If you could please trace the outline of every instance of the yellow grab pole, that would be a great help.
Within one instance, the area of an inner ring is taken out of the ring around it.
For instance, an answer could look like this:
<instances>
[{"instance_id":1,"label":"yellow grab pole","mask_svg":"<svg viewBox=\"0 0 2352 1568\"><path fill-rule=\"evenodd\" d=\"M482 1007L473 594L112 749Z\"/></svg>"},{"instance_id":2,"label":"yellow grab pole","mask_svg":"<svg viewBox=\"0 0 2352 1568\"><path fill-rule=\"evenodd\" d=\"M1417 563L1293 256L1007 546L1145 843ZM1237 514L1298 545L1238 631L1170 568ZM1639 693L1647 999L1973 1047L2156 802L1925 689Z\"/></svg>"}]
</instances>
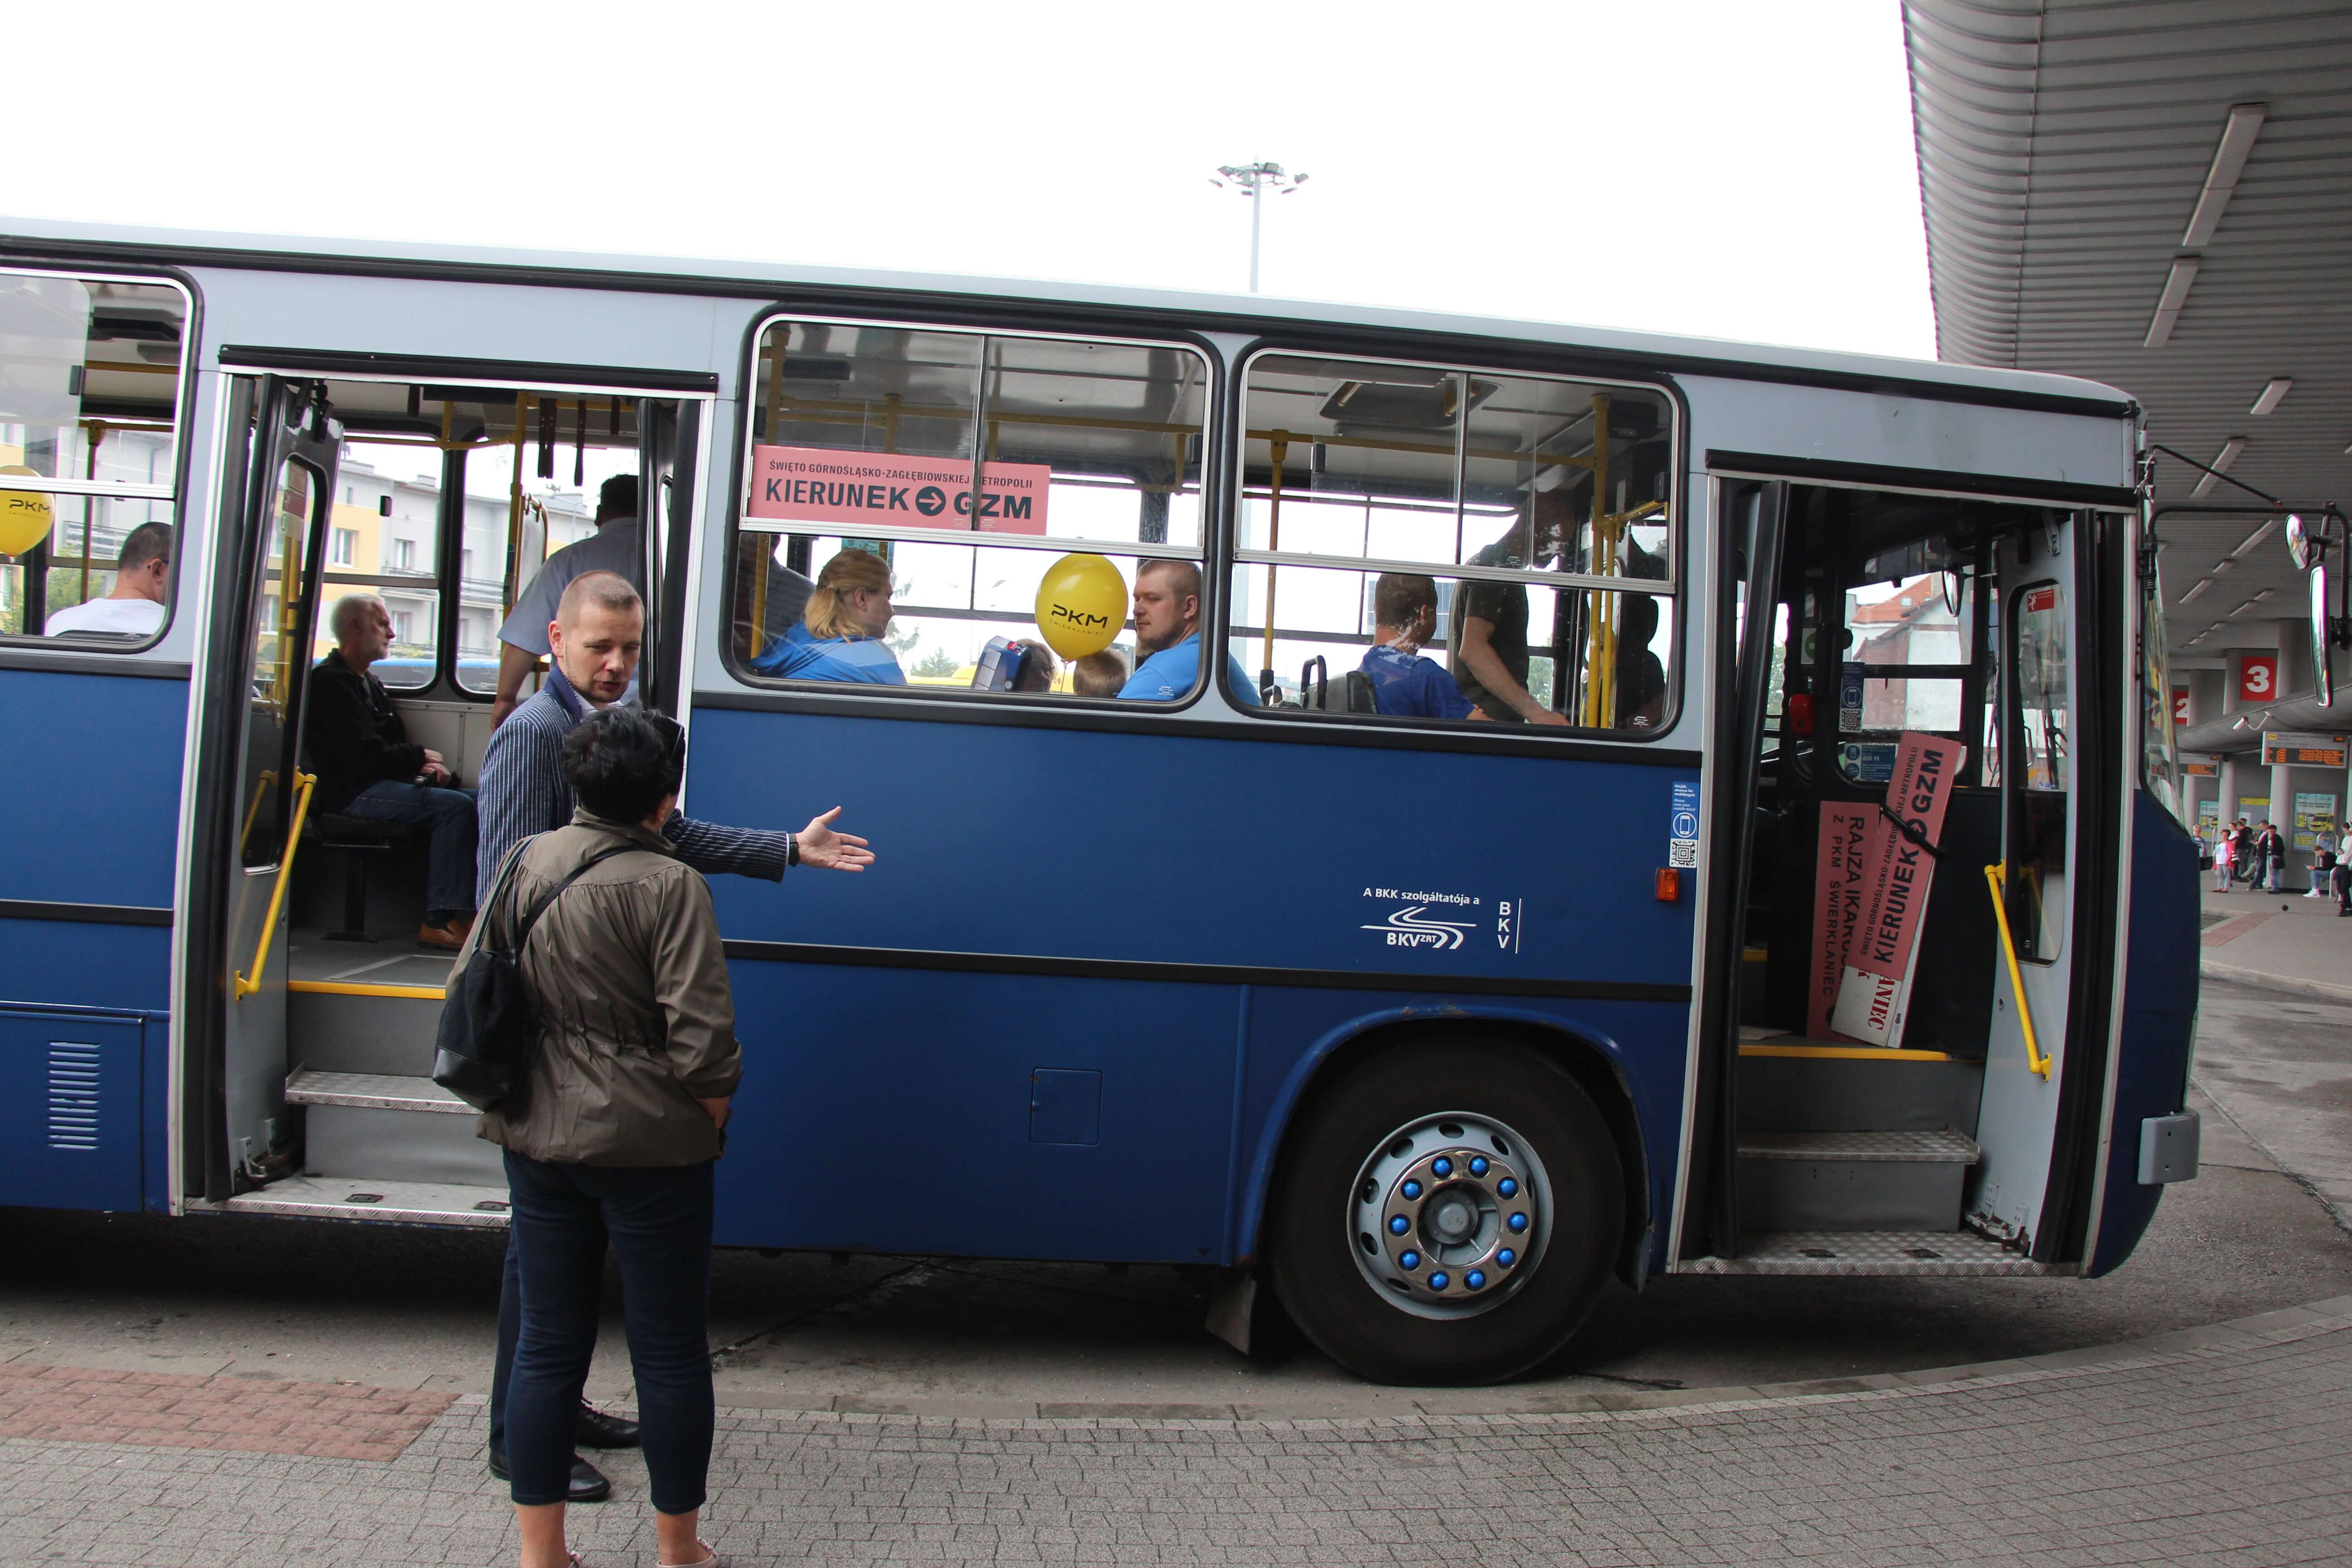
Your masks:
<instances>
[{"instance_id":1,"label":"yellow grab pole","mask_svg":"<svg viewBox=\"0 0 2352 1568\"><path fill-rule=\"evenodd\" d=\"M1590 594L1591 605L1588 640L1588 662L1583 718L1587 728L1606 728L1612 718L1615 631L1611 620L1614 595L1601 590ZM1593 558L1586 564L1592 575L1612 576L1615 565L1607 496L1610 397L1602 393L1591 395L1594 430L1591 467L1592 491L1590 510Z\"/></svg>"},{"instance_id":2,"label":"yellow grab pole","mask_svg":"<svg viewBox=\"0 0 2352 1568\"><path fill-rule=\"evenodd\" d=\"M511 444L513 461L507 535L507 568L501 594L502 615L512 611L521 566L520 536L523 509L523 482L524 426L529 406L528 395L519 391L516 395Z\"/></svg>"},{"instance_id":3,"label":"yellow grab pole","mask_svg":"<svg viewBox=\"0 0 2352 1568\"><path fill-rule=\"evenodd\" d=\"M235 996L240 1000L259 991L270 941L282 907L316 777L298 770L295 775L297 783L297 804L287 842L256 950L251 980L239 971L235 977Z\"/></svg>"},{"instance_id":4,"label":"yellow grab pole","mask_svg":"<svg viewBox=\"0 0 2352 1568\"><path fill-rule=\"evenodd\" d=\"M239 853L241 858L257 816L258 808L266 793L278 780L273 770L264 770L258 776L257 787L241 828L239 843Z\"/></svg>"},{"instance_id":5,"label":"yellow grab pole","mask_svg":"<svg viewBox=\"0 0 2352 1568\"><path fill-rule=\"evenodd\" d=\"M2030 1070L2046 1081L2050 1077L2051 1059L2041 1053L2021 981L2021 973L2005 905L2005 873L2002 864L1987 865L1986 875L1991 892L2009 977L2017 1004Z\"/></svg>"},{"instance_id":6,"label":"yellow grab pole","mask_svg":"<svg viewBox=\"0 0 2352 1568\"><path fill-rule=\"evenodd\" d=\"M1270 553L1279 551L1279 523L1284 472L1288 439L1287 432L1276 431L1270 438L1271 474L1268 550ZM1273 647L1276 620L1276 564L1267 562L1265 568L1266 572L1266 605L1262 669L1269 677L1273 669Z\"/></svg>"}]
</instances>

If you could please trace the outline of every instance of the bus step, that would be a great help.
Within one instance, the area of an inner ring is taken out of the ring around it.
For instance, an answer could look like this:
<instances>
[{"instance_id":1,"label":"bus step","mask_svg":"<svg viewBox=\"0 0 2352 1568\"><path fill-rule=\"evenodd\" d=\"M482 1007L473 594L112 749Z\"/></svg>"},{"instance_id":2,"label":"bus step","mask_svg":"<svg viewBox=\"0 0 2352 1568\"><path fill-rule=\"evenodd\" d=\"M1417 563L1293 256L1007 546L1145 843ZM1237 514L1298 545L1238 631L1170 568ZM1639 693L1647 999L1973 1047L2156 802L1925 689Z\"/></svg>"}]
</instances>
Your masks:
<instances>
[{"instance_id":1,"label":"bus step","mask_svg":"<svg viewBox=\"0 0 2352 1568\"><path fill-rule=\"evenodd\" d=\"M211 1207L223 1212L388 1223L499 1228L508 1225L508 1194L505 1185L374 1180L367 1177L304 1175L286 1178L260 1190L235 1196Z\"/></svg>"},{"instance_id":2,"label":"bus step","mask_svg":"<svg viewBox=\"0 0 2352 1568\"><path fill-rule=\"evenodd\" d=\"M294 1045L292 1056L314 1068L349 1073L419 1075L430 1072L443 1002L430 994L412 995L347 994L289 990L288 1039Z\"/></svg>"},{"instance_id":3,"label":"bus step","mask_svg":"<svg viewBox=\"0 0 2352 1568\"><path fill-rule=\"evenodd\" d=\"M2053 1273L2053 1269L1973 1231L1870 1231L1757 1232L1746 1236L1738 1258L1703 1258L1678 1264L1677 1272L1726 1275L1842 1276L2034 1276Z\"/></svg>"},{"instance_id":4,"label":"bus step","mask_svg":"<svg viewBox=\"0 0 2352 1568\"><path fill-rule=\"evenodd\" d=\"M1743 1221L1769 1232L1958 1232L1966 1172L1981 1158L1975 1140L1945 1128L1937 1131L1743 1131L1738 1136L1738 1199Z\"/></svg>"},{"instance_id":5,"label":"bus step","mask_svg":"<svg viewBox=\"0 0 2352 1568\"><path fill-rule=\"evenodd\" d=\"M427 1184L503 1185L502 1151L476 1137L472 1108L426 1078L400 1075L321 1071L305 1067L288 1079L284 1099L290 1105L304 1105L304 1173L343 1180L360 1176Z\"/></svg>"}]
</instances>

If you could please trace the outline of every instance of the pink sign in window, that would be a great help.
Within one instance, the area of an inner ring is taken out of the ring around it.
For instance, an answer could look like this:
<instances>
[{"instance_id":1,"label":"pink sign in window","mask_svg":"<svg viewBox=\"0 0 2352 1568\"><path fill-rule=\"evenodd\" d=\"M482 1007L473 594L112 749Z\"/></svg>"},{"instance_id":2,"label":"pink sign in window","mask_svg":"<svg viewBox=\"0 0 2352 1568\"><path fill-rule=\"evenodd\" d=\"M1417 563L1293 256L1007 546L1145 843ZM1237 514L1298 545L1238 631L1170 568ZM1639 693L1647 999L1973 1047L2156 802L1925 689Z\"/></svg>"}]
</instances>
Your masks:
<instances>
[{"instance_id":1,"label":"pink sign in window","mask_svg":"<svg viewBox=\"0 0 2352 1568\"><path fill-rule=\"evenodd\" d=\"M950 531L1044 535L1052 471L1047 465L992 463L982 464L977 494L973 485L973 463L965 459L761 445L752 447L749 517L759 519L820 524L850 532L880 525L927 527Z\"/></svg>"}]
</instances>

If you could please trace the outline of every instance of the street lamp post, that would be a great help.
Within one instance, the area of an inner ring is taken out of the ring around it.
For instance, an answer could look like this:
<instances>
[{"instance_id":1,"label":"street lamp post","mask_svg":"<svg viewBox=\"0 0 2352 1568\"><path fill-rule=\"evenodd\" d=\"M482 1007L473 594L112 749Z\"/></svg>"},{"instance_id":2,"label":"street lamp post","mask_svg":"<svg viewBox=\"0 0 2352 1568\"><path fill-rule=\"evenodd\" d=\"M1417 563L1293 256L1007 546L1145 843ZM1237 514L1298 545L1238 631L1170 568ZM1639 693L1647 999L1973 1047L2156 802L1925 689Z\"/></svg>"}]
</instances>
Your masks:
<instances>
[{"instance_id":1,"label":"street lamp post","mask_svg":"<svg viewBox=\"0 0 2352 1568\"><path fill-rule=\"evenodd\" d=\"M1291 194L1310 176L1303 173L1294 175L1286 174L1280 163L1262 160L1248 164L1221 166L1211 184L1247 195L1252 203L1252 222L1250 247L1249 292L1259 291L1259 261L1262 230L1263 194L1270 188L1283 195Z\"/></svg>"}]
</instances>

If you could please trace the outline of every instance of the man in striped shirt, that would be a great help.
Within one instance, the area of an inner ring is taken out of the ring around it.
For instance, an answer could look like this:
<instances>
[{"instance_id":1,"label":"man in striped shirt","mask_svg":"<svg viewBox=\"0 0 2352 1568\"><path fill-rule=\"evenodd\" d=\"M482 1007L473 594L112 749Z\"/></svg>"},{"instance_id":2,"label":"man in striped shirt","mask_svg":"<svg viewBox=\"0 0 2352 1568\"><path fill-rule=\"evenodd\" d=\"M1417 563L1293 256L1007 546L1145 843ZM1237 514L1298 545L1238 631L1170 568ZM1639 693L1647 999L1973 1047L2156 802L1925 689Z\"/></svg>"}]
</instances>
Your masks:
<instances>
[{"instance_id":1,"label":"man in striped shirt","mask_svg":"<svg viewBox=\"0 0 2352 1568\"><path fill-rule=\"evenodd\" d=\"M576 803L561 769L564 737L591 711L619 702L631 687L642 647L645 607L636 588L616 573L595 570L574 578L564 590L548 632L552 664L543 689L517 706L493 732L478 781L478 909L485 907L501 865L521 840L571 822ZM678 859L707 875L730 873L779 880L789 867L806 865L856 873L875 859L864 838L834 831L837 805L815 817L799 833L732 828L672 815L663 830ZM506 1476L503 1415L520 1319L516 1262L510 1242L502 1287L491 1408L490 1469ZM625 1447L636 1441L635 1424L599 1413L583 1402L576 1439L594 1447ZM595 1501L610 1494L610 1481L575 1453L570 1501Z\"/></svg>"}]
</instances>

